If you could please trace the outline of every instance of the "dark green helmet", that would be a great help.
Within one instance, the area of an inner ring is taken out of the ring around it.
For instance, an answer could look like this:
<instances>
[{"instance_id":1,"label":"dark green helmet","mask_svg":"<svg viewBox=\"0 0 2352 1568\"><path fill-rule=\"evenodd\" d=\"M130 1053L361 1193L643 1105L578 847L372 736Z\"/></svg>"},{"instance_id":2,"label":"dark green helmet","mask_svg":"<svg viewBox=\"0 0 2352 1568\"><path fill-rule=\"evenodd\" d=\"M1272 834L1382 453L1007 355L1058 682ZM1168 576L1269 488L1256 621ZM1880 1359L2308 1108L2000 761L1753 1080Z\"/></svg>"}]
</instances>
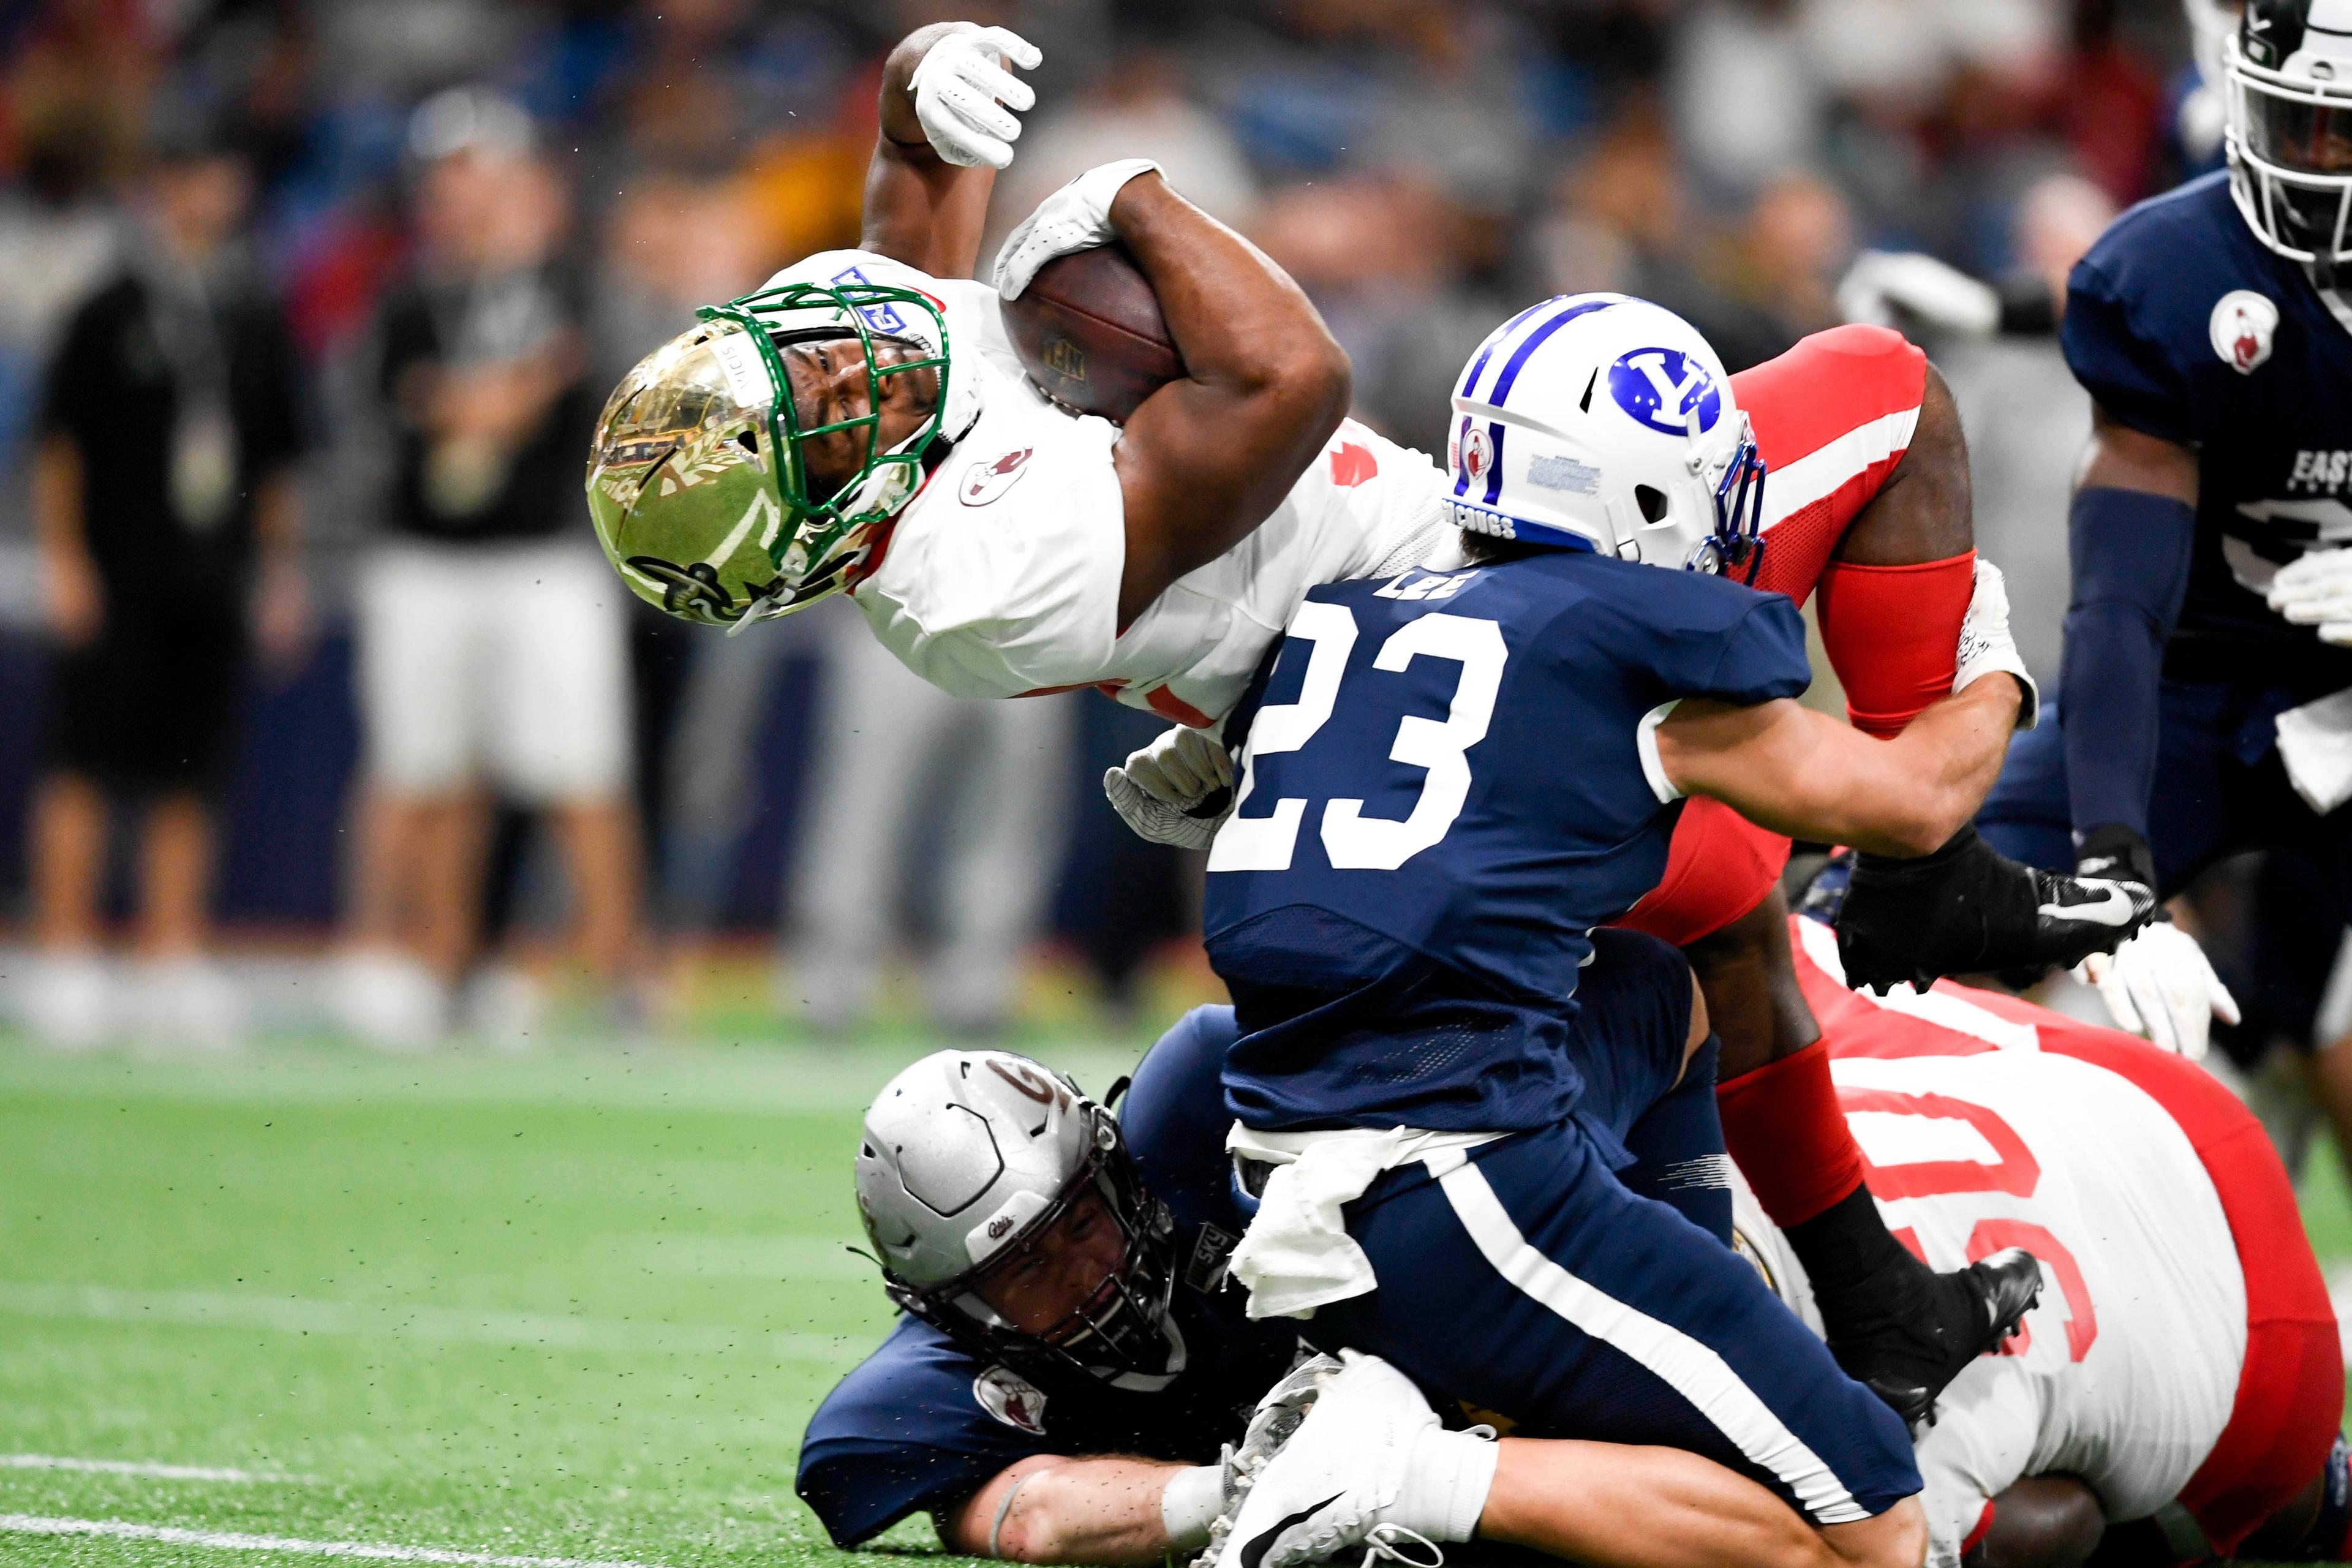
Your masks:
<instances>
[{"instance_id":1,"label":"dark green helmet","mask_svg":"<svg viewBox=\"0 0 2352 1568\"><path fill-rule=\"evenodd\" d=\"M637 595L684 619L729 626L788 615L841 589L881 524L898 513L919 489L929 451L947 426L950 407L976 409L968 388L952 387L947 323L940 302L917 287L866 281L866 268L853 268L824 281L787 281L789 272L759 292L698 311L699 323L648 355L626 375L607 402L594 436L585 488L600 544ZM796 347L824 342L854 348L863 363L865 395L831 421L813 424L793 396L785 358ZM929 408L913 432L884 447L881 414L886 378L902 375L930 377ZM847 476L812 476L811 445L849 432L856 467Z\"/></svg>"}]
</instances>

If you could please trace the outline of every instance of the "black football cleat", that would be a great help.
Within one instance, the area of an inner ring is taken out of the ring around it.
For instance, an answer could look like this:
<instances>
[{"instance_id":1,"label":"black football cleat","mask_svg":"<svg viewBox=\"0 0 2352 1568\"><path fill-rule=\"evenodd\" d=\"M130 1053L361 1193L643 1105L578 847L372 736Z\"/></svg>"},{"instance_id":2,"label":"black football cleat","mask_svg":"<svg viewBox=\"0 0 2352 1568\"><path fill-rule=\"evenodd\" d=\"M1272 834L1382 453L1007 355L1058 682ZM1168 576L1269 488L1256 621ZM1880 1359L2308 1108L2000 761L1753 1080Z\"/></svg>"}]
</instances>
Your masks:
<instances>
[{"instance_id":1,"label":"black football cleat","mask_svg":"<svg viewBox=\"0 0 2352 1568\"><path fill-rule=\"evenodd\" d=\"M1992 1351L2016 1331L2026 1313L2037 1303L2042 1285L2040 1263L2027 1252L2012 1247L1957 1272L1927 1276L1927 1290L1910 1302L1910 1312L1870 1312L1869 1321L1841 1333L1833 1328L1828 1342L1842 1367L1889 1405L1909 1426L1933 1423L1936 1399L1976 1357ZM1835 1324L1826 1303L1823 1318Z\"/></svg>"}]
</instances>

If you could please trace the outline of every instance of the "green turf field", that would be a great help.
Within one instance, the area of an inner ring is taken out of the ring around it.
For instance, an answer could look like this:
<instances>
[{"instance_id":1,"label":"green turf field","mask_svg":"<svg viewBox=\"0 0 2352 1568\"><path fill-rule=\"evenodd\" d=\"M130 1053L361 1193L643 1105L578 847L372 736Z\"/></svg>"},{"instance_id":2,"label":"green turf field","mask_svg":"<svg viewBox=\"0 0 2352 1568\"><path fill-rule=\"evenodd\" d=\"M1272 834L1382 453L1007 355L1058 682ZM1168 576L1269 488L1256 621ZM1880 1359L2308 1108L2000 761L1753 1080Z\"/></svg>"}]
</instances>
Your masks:
<instances>
[{"instance_id":1,"label":"green turf field","mask_svg":"<svg viewBox=\"0 0 2352 1568\"><path fill-rule=\"evenodd\" d=\"M857 1235L847 1164L859 1108L908 1052L653 1051L386 1058L321 1047L217 1064L52 1058L0 1048L0 1514L501 1553L664 1563L790 1563L829 1552L790 1489L797 1437L815 1398L880 1335L888 1315L867 1266L841 1248ZM257 1563L296 1558L186 1542L37 1536L0 1529L0 1563ZM177 1465L270 1477L177 1479L29 1467L34 1457ZM1081 1082L1100 1089L1125 1062L1100 1051L1081 1065ZM896 1538L935 1547L927 1528Z\"/></svg>"},{"instance_id":2,"label":"green turf field","mask_svg":"<svg viewBox=\"0 0 2352 1568\"><path fill-rule=\"evenodd\" d=\"M239 1534L413 1549L659 1564L795 1563L834 1556L790 1489L797 1436L815 1398L881 1333L888 1315L866 1265L841 1249L856 1233L846 1168L858 1109L909 1051L654 1050L383 1058L339 1048L278 1048L224 1064L53 1058L0 1046L0 1564L268 1563L306 1560L213 1539ZM2315 1186L2314 1224L2329 1253L2352 1254L2352 1219L2331 1170ZM199 1531L203 1540L26 1533L46 1520ZM1097 1090L1128 1061L1099 1050L1055 1054ZM179 1477L56 1467L58 1459L195 1468ZM935 1552L928 1527L908 1525L886 1544Z\"/></svg>"}]
</instances>

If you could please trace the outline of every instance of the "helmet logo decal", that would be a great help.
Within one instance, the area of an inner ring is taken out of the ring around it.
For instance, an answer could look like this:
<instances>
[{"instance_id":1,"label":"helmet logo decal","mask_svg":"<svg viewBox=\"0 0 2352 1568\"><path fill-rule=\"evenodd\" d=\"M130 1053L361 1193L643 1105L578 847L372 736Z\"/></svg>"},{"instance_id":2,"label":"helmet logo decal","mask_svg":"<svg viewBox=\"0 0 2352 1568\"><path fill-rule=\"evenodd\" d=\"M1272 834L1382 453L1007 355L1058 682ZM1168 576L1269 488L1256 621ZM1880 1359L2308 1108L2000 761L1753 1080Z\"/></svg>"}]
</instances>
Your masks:
<instances>
[{"instance_id":1,"label":"helmet logo decal","mask_svg":"<svg viewBox=\"0 0 2352 1568\"><path fill-rule=\"evenodd\" d=\"M871 330L883 334L900 335L908 331L907 321L890 303L885 302L859 307L859 313ZM835 287L853 285L873 287L873 281L861 268L853 266L827 280Z\"/></svg>"},{"instance_id":2,"label":"helmet logo decal","mask_svg":"<svg viewBox=\"0 0 2352 1568\"><path fill-rule=\"evenodd\" d=\"M974 1397L983 1410L999 1422L1036 1436L1045 1435L1044 1416L1047 1397L1034 1384L1003 1366L992 1366L979 1373L973 1384Z\"/></svg>"},{"instance_id":3,"label":"helmet logo decal","mask_svg":"<svg viewBox=\"0 0 2352 1568\"><path fill-rule=\"evenodd\" d=\"M1720 415L1723 397L1706 364L1678 351L1661 347L1633 350L1621 356L1609 369L1607 378L1610 394L1623 412L1653 429L1676 437L1691 433L1691 417L1696 416L1697 435L1711 430Z\"/></svg>"},{"instance_id":4,"label":"helmet logo decal","mask_svg":"<svg viewBox=\"0 0 2352 1568\"><path fill-rule=\"evenodd\" d=\"M1465 433L1461 444L1461 464L1466 489L1468 485L1482 483L1492 468L1493 455L1490 442L1486 431L1474 426Z\"/></svg>"},{"instance_id":5,"label":"helmet logo decal","mask_svg":"<svg viewBox=\"0 0 2352 1568\"><path fill-rule=\"evenodd\" d=\"M1601 468L1569 456L1547 454L1536 457L1529 465L1528 482L1536 487L1587 496L1597 495L1601 478Z\"/></svg>"},{"instance_id":6,"label":"helmet logo decal","mask_svg":"<svg viewBox=\"0 0 2352 1568\"><path fill-rule=\"evenodd\" d=\"M1004 454L993 459L975 462L966 469L959 492L960 500L966 506L977 507L990 504L1015 484L1025 471L1025 466L1034 448L1025 447Z\"/></svg>"},{"instance_id":7,"label":"helmet logo decal","mask_svg":"<svg viewBox=\"0 0 2352 1568\"><path fill-rule=\"evenodd\" d=\"M2210 343L2218 356L2241 374L2250 374L2271 357L2280 313L2274 302L2262 293L2238 289L2224 294L2215 306L2209 322Z\"/></svg>"},{"instance_id":8,"label":"helmet logo decal","mask_svg":"<svg viewBox=\"0 0 2352 1568\"><path fill-rule=\"evenodd\" d=\"M1015 1063L1010 1066L1002 1058L991 1058L987 1063L989 1069L1024 1096L1042 1104L1052 1104L1056 1098L1055 1086L1035 1068L1024 1063Z\"/></svg>"}]
</instances>

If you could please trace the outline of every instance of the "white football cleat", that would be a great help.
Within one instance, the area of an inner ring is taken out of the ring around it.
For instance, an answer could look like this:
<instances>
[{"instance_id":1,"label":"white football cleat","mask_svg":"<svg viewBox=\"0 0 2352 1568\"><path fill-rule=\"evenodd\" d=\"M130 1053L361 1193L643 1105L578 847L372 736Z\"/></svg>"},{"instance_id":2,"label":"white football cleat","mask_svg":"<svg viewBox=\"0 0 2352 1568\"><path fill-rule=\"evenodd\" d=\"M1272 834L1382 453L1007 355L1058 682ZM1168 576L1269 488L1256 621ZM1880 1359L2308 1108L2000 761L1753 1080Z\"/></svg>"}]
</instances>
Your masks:
<instances>
[{"instance_id":1,"label":"white football cleat","mask_svg":"<svg viewBox=\"0 0 2352 1568\"><path fill-rule=\"evenodd\" d=\"M33 954L26 963L20 994L21 1016L27 1030L45 1046L64 1050L86 1049L103 1042L116 1027L112 982L105 961L90 951L65 951Z\"/></svg>"},{"instance_id":2,"label":"white football cleat","mask_svg":"<svg viewBox=\"0 0 2352 1568\"><path fill-rule=\"evenodd\" d=\"M369 1046L390 1050L423 1049L439 1043L448 1028L448 996L439 980L423 964L404 953L386 949L364 949L349 952L334 961L328 991L334 1021L346 1033Z\"/></svg>"},{"instance_id":3,"label":"white football cleat","mask_svg":"<svg viewBox=\"0 0 2352 1568\"><path fill-rule=\"evenodd\" d=\"M1365 1562L1385 1556L1431 1568L1443 1564L1443 1553L1427 1537L1391 1517L1404 1491L1408 1464L1423 1435L1439 1429L1439 1419L1415 1384L1381 1358L1347 1350L1337 1372L1324 1372L1304 1417L1253 1479L1223 1540L1212 1542L1213 1558L1203 1552L1203 1568L1283 1568L1328 1559L1360 1544L1367 1548Z\"/></svg>"},{"instance_id":4,"label":"white football cleat","mask_svg":"<svg viewBox=\"0 0 2352 1568\"><path fill-rule=\"evenodd\" d=\"M242 989L219 965L202 956L188 955L143 963L133 972L134 1001L141 1040L149 1047L175 1051L217 1052L236 1048L249 1031L249 1013Z\"/></svg>"},{"instance_id":5,"label":"white football cleat","mask_svg":"<svg viewBox=\"0 0 2352 1568\"><path fill-rule=\"evenodd\" d=\"M1208 1542L1193 1561L1201 1568L1210 1568L1220 1561L1238 1512L1267 1464L1296 1432L1324 1385L1339 1373L1344 1363L1336 1357L1318 1353L1300 1362L1260 1399L1239 1446L1226 1445L1221 1457L1223 1508L1212 1525Z\"/></svg>"}]
</instances>

